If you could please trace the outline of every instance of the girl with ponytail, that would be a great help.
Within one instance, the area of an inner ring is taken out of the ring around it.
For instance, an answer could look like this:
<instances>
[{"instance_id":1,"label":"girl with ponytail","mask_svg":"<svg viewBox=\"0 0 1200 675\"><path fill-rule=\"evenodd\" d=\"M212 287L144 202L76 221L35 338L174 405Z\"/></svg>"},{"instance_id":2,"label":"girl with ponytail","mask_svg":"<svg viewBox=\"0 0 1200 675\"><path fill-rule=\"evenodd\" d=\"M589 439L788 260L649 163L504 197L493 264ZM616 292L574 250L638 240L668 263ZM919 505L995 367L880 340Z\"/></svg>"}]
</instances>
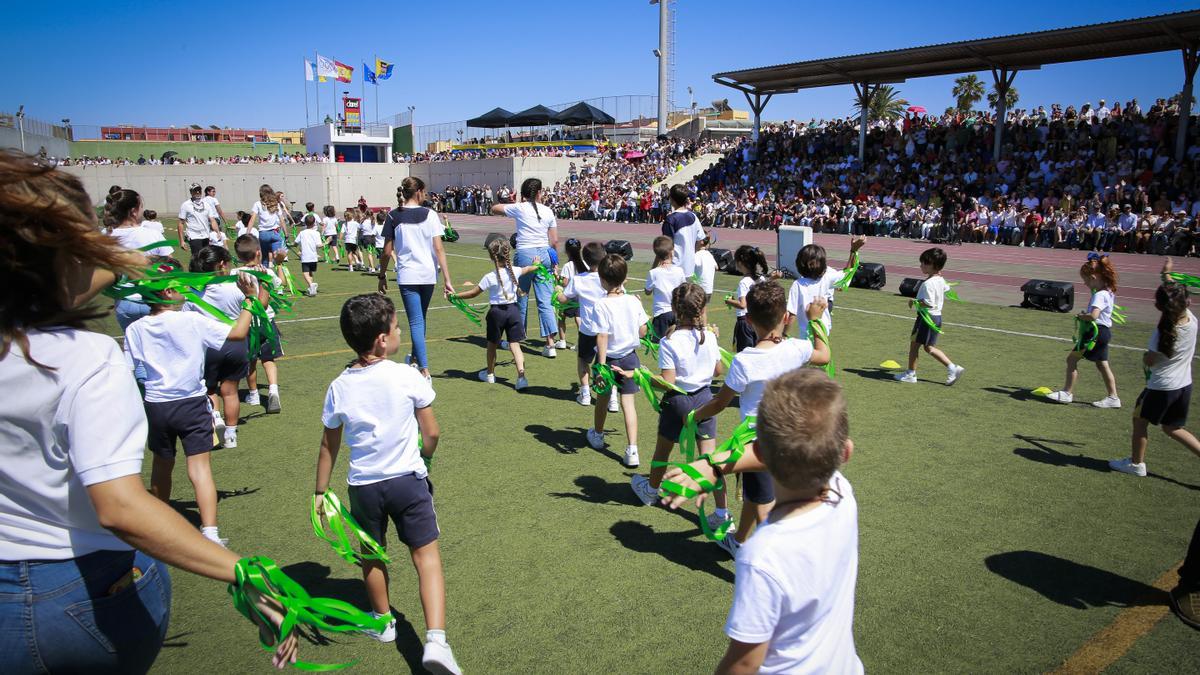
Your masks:
<instances>
[{"instance_id":1,"label":"girl with ponytail","mask_svg":"<svg viewBox=\"0 0 1200 675\"><path fill-rule=\"evenodd\" d=\"M141 225L142 201L138 193L130 189L122 189L118 188L107 195L103 216L103 220L109 233L122 247L131 251L136 251L163 239L162 233ZM138 294L116 300L114 305L117 322L123 331L134 322L150 313L150 308ZM160 246L145 252L154 260L164 259L174 253L170 246Z\"/></svg>"},{"instance_id":2,"label":"girl with ponytail","mask_svg":"<svg viewBox=\"0 0 1200 675\"><path fill-rule=\"evenodd\" d=\"M263 264L268 266L272 264L281 265L286 257L286 250L282 234L283 221L288 217L279 196L269 184L262 184L259 189L260 199L252 206L250 222L246 225L248 230L257 227Z\"/></svg>"},{"instance_id":3,"label":"girl with ponytail","mask_svg":"<svg viewBox=\"0 0 1200 675\"><path fill-rule=\"evenodd\" d=\"M1105 254L1091 253L1080 269L1080 277L1092 292L1087 310L1077 315L1077 320L1083 322L1082 329L1087 330L1090 324L1095 326L1095 340L1091 347L1082 351L1072 351L1068 356L1064 389L1047 395L1051 401L1069 405L1073 400L1073 388L1077 379L1077 364L1081 358L1095 363L1106 389L1106 397L1091 404L1097 408L1121 408L1114 376L1108 362L1108 355L1118 276L1109 256Z\"/></svg>"},{"instance_id":4,"label":"girl with ponytail","mask_svg":"<svg viewBox=\"0 0 1200 675\"><path fill-rule=\"evenodd\" d=\"M557 250L558 241L556 220L551 208L539 203L543 191L540 179L528 178L521 185L520 193L522 201L515 204L497 204L491 207L491 214L507 216L516 220L516 245L515 264L524 268L532 266L535 260L551 260L558 257L550 253ZM546 340L542 353L544 357L555 358L557 348L566 348L565 341L555 342L554 337L558 330L557 318L551 299L553 289L552 284L532 273L523 273L519 280L521 294L517 302L523 323L527 315L527 296L532 285L538 308L540 335Z\"/></svg>"},{"instance_id":5,"label":"girl with ponytail","mask_svg":"<svg viewBox=\"0 0 1200 675\"><path fill-rule=\"evenodd\" d=\"M495 382L496 353L502 339L507 340L509 349L512 353L518 376L513 388L519 391L528 386L521 343L525 338L525 325L516 302L525 294L519 287L518 276L533 272L538 259L534 259L534 264L516 271L511 262L512 251L510 243L503 239L495 239L488 246L489 255L494 265L494 270L486 274L477 285L456 296L460 299L468 300L488 291L490 308L486 316L487 353L486 360L486 369L479 371L478 376L481 381L491 384ZM472 286L471 282L465 282L465 286Z\"/></svg>"},{"instance_id":6,"label":"girl with ponytail","mask_svg":"<svg viewBox=\"0 0 1200 675\"><path fill-rule=\"evenodd\" d=\"M725 297L725 304L735 309L736 319L734 331L734 339L735 353L756 345L758 339L754 329L747 318L746 297L754 284L764 280L769 273L769 267L764 254L759 248L748 245L742 245L735 252L734 260L737 271L743 275L737 287L736 295Z\"/></svg>"},{"instance_id":7,"label":"girl with ponytail","mask_svg":"<svg viewBox=\"0 0 1200 675\"><path fill-rule=\"evenodd\" d=\"M1143 356L1143 364L1148 374L1146 386L1137 399L1132 425L1131 457L1109 461L1112 470L1139 476L1147 475L1145 460L1149 425L1160 425L1165 434L1200 457L1200 441L1185 428L1189 410L1192 385L1192 366L1197 340L1197 319L1188 308L1187 287L1171 282L1167 275L1172 271L1172 261L1167 257L1162 272L1164 282L1155 292L1155 306L1162 314Z\"/></svg>"}]
</instances>

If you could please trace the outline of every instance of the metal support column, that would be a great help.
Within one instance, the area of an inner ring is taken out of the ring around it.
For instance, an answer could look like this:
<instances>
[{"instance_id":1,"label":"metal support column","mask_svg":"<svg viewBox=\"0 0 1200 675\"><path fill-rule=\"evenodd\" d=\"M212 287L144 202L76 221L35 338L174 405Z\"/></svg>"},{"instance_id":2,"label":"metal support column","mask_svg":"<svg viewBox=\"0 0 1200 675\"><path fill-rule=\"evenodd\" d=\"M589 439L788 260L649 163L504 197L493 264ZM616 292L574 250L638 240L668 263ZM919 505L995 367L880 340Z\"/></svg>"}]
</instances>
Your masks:
<instances>
[{"instance_id":1,"label":"metal support column","mask_svg":"<svg viewBox=\"0 0 1200 675\"><path fill-rule=\"evenodd\" d=\"M858 158L861 166L865 161L865 147L867 135L867 129L869 122L869 113L872 100L878 91L880 84L860 83L856 81L853 85L860 107L860 125Z\"/></svg>"},{"instance_id":2,"label":"metal support column","mask_svg":"<svg viewBox=\"0 0 1200 675\"><path fill-rule=\"evenodd\" d=\"M658 88L657 135L666 135L668 126L668 105L670 96L668 90L668 68L669 64L668 43L669 0L658 0L659 8L659 15L658 78Z\"/></svg>"},{"instance_id":3,"label":"metal support column","mask_svg":"<svg viewBox=\"0 0 1200 675\"><path fill-rule=\"evenodd\" d=\"M997 96L994 143L993 152L993 161L998 162L1000 158L1003 140L1003 133L1007 111L1007 94L1011 87L1017 71L1001 67L1000 69L992 68L991 72L993 77L995 92Z\"/></svg>"},{"instance_id":4,"label":"metal support column","mask_svg":"<svg viewBox=\"0 0 1200 675\"><path fill-rule=\"evenodd\" d=\"M1182 53L1185 76L1185 81L1183 86L1179 108L1180 112L1175 145L1175 160L1183 161L1186 149L1188 130L1192 111L1193 81L1200 61L1195 44L1182 48Z\"/></svg>"},{"instance_id":5,"label":"metal support column","mask_svg":"<svg viewBox=\"0 0 1200 675\"><path fill-rule=\"evenodd\" d=\"M752 135L752 139L756 144L760 136L761 124L761 114L774 94L766 94L765 97L761 94L757 93L751 94L750 92L743 90L744 95L754 115L754 123Z\"/></svg>"}]
</instances>

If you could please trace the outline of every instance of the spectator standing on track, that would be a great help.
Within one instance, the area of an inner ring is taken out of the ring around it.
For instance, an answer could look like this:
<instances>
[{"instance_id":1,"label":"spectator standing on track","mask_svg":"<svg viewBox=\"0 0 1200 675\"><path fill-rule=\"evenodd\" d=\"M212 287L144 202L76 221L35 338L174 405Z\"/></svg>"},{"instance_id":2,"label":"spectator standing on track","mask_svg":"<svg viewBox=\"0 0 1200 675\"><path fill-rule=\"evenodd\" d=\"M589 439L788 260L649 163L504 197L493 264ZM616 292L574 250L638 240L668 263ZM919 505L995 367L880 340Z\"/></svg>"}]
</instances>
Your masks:
<instances>
[{"instance_id":1,"label":"spectator standing on track","mask_svg":"<svg viewBox=\"0 0 1200 675\"><path fill-rule=\"evenodd\" d=\"M177 231L180 241L187 241L189 251L193 256L210 245L209 233L218 231L216 220L207 202L203 200L202 189L199 184L194 183L189 188L190 198L182 203L179 209Z\"/></svg>"},{"instance_id":2,"label":"spectator standing on track","mask_svg":"<svg viewBox=\"0 0 1200 675\"><path fill-rule=\"evenodd\" d=\"M539 205L543 194L542 183L538 178L529 178L522 183L520 193L522 201L516 204L496 204L491 209L492 215L504 215L516 220L516 243L515 266L522 268L533 265L535 259L547 261L552 260L551 249L556 252L558 243L557 222L551 209L543 204ZM546 341L541 354L548 358L556 358L554 338L557 332L557 317L551 302L552 285L532 272L521 276L519 282L521 293L517 301L523 324L527 321L528 294L532 285L538 307L540 334Z\"/></svg>"}]
</instances>

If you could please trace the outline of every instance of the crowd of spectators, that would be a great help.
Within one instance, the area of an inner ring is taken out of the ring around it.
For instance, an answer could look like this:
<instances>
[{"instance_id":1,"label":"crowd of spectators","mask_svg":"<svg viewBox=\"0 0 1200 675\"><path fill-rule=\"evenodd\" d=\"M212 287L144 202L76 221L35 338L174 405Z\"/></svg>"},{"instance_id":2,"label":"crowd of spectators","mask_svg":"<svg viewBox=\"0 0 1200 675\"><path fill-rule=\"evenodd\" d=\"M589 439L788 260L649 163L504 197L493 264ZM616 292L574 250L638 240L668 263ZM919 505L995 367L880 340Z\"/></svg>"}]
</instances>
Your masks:
<instances>
[{"instance_id":1,"label":"crowd of spectators","mask_svg":"<svg viewBox=\"0 0 1200 675\"><path fill-rule=\"evenodd\" d=\"M1193 123L1182 162L1173 159L1179 102L1160 98L1144 112L1136 100L1110 107L1105 104L1014 110L1007 118L1000 160L993 162L994 118L986 114L947 113L941 116L907 116L895 122L873 125L869 130L864 162L859 161L857 119L772 125L762 131L758 143L746 139L691 184L697 212L707 226L773 229L786 224L808 225L819 231L1018 245L1184 254L1195 251L1200 199L1197 171L1200 147Z\"/></svg>"},{"instance_id":2,"label":"crowd of spectators","mask_svg":"<svg viewBox=\"0 0 1200 675\"><path fill-rule=\"evenodd\" d=\"M140 154L137 159L82 156L78 158L69 158L58 160L60 166L119 166L142 165L158 166L163 165L184 165L188 166L205 165L264 164L301 164L330 162L329 158L322 154L297 153L257 156L247 155L243 156L199 158L193 156L185 158L178 155L169 154L164 157L146 157Z\"/></svg>"}]
</instances>

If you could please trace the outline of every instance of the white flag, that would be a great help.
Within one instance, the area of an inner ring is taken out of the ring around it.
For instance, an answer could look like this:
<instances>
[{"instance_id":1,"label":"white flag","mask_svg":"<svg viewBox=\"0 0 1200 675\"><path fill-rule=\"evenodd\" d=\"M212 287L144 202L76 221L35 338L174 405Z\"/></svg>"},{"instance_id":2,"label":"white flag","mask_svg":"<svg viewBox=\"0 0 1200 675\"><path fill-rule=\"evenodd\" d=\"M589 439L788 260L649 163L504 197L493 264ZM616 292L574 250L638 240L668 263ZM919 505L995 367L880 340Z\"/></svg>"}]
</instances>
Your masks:
<instances>
[{"instance_id":1,"label":"white flag","mask_svg":"<svg viewBox=\"0 0 1200 675\"><path fill-rule=\"evenodd\" d=\"M304 72L306 81L314 81L314 68L312 62L304 58Z\"/></svg>"},{"instance_id":2,"label":"white flag","mask_svg":"<svg viewBox=\"0 0 1200 675\"><path fill-rule=\"evenodd\" d=\"M317 57L317 75L322 77L337 78L338 76L338 71L334 60L322 56L318 54Z\"/></svg>"}]
</instances>

